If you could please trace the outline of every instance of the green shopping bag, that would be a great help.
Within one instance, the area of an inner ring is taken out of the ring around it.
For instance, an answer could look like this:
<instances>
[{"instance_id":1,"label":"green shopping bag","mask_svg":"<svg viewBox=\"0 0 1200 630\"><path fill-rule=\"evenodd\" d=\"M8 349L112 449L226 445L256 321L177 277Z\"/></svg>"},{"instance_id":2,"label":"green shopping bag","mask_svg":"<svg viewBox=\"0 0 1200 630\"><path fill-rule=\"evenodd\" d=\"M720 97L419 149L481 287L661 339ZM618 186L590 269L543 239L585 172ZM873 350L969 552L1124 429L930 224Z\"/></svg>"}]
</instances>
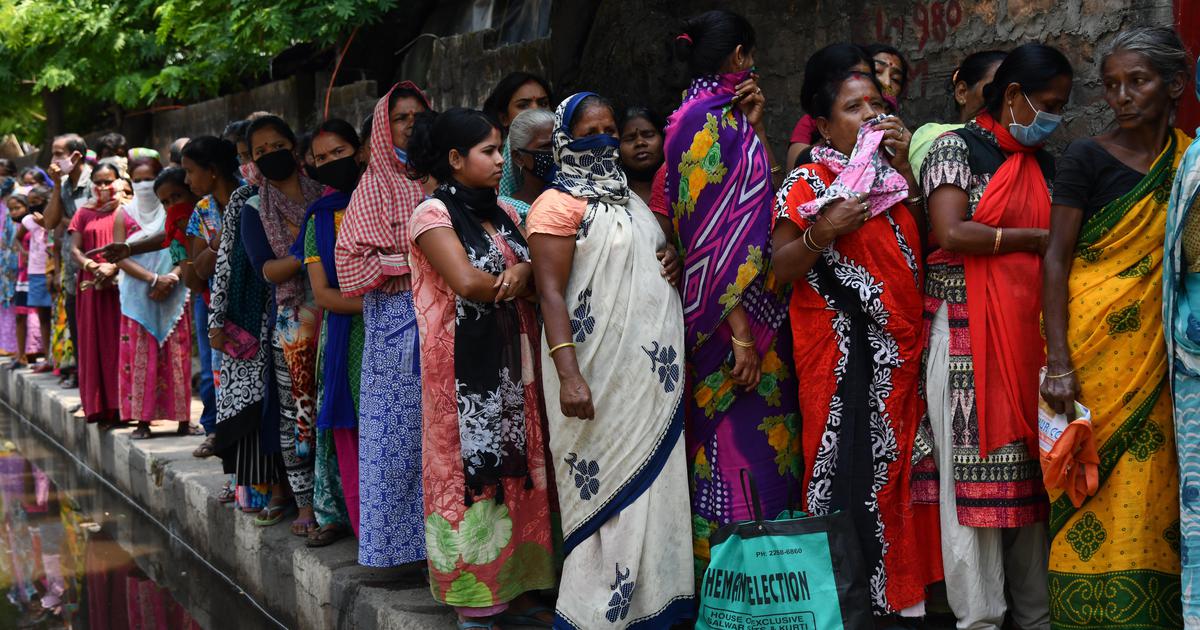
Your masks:
<instances>
[{"instance_id":1,"label":"green shopping bag","mask_svg":"<svg viewBox=\"0 0 1200 630\"><path fill-rule=\"evenodd\" d=\"M798 512L786 512L775 520L764 520L754 482L748 471L742 470L743 491L748 485L753 521L731 523L718 529L710 538L711 559L698 590L700 604L696 629L727 630L769 629L774 630L870 630L874 628L870 605L868 579L851 515L843 511L820 517L807 517Z\"/></svg>"}]
</instances>

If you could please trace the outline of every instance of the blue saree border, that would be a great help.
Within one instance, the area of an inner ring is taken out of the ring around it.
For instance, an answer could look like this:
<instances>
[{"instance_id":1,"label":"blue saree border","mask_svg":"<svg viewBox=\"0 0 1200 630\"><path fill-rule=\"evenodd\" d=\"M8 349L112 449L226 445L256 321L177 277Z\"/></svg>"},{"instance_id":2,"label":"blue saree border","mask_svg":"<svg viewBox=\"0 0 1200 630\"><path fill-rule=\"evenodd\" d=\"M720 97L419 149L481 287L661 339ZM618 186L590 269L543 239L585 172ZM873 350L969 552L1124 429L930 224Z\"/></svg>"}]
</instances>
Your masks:
<instances>
[{"instance_id":1,"label":"blue saree border","mask_svg":"<svg viewBox=\"0 0 1200 630\"><path fill-rule=\"evenodd\" d=\"M638 473L628 480L606 505L594 513L591 518L582 523L572 534L564 539L564 557L569 555L578 545L591 536L607 521L637 500L654 482L664 467L671 452L682 435L684 423L684 396L680 395L676 403L676 408L671 421L664 435L653 454L648 458Z\"/></svg>"}]
</instances>

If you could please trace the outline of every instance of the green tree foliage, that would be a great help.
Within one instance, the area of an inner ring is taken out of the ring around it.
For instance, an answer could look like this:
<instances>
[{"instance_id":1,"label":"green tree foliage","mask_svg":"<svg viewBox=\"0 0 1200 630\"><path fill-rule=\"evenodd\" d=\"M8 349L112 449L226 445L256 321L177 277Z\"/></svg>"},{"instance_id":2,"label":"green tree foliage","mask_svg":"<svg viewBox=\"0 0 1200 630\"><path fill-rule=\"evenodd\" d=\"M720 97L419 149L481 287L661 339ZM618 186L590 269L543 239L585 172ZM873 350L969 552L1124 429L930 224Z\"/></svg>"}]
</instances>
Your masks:
<instances>
[{"instance_id":1,"label":"green tree foliage","mask_svg":"<svg viewBox=\"0 0 1200 630\"><path fill-rule=\"evenodd\" d=\"M301 42L325 47L347 36L353 28L378 21L398 0L0 0L0 94L7 106L0 110L0 132L14 132L28 139L39 122L38 110L43 92L60 90L101 110L111 108L138 109L165 102L189 102L213 97L246 79L262 76L269 71L272 57Z\"/></svg>"}]
</instances>

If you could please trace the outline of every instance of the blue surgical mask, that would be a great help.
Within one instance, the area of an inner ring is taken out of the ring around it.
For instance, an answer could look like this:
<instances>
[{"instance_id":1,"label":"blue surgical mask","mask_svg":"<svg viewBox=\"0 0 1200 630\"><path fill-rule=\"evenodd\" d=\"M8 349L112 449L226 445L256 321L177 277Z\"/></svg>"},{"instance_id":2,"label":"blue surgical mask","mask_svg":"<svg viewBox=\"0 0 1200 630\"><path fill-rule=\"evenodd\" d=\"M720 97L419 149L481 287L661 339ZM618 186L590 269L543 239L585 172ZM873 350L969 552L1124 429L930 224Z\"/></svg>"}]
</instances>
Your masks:
<instances>
[{"instance_id":1,"label":"blue surgical mask","mask_svg":"<svg viewBox=\"0 0 1200 630\"><path fill-rule=\"evenodd\" d=\"M1042 145L1057 129L1061 124L1062 116L1039 110L1035 107L1026 95L1022 92L1030 107L1036 112L1034 120L1029 125L1024 125L1014 122L1009 125L1009 130L1014 139L1024 146L1033 147ZM1015 122L1015 116L1010 105L1010 113Z\"/></svg>"}]
</instances>

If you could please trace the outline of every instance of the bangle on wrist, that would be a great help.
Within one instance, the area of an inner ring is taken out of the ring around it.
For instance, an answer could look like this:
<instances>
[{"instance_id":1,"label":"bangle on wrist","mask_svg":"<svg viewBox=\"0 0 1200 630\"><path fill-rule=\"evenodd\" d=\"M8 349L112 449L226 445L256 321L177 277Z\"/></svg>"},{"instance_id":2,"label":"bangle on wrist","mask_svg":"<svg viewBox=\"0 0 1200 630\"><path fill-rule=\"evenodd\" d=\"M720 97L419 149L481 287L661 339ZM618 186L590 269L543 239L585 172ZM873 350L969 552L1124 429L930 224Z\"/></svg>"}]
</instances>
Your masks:
<instances>
[{"instance_id":1,"label":"bangle on wrist","mask_svg":"<svg viewBox=\"0 0 1200 630\"><path fill-rule=\"evenodd\" d=\"M755 348L755 343L752 338L748 341L741 340L735 335L731 335L731 341L735 346L743 348Z\"/></svg>"},{"instance_id":2,"label":"bangle on wrist","mask_svg":"<svg viewBox=\"0 0 1200 630\"><path fill-rule=\"evenodd\" d=\"M558 344L550 348L547 354L552 357L556 351L565 348L570 347L574 347L577 345L573 342L567 342Z\"/></svg>"},{"instance_id":3,"label":"bangle on wrist","mask_svg":"<svg viewBox=\"0 0 1200 630\"><path fill-rule=\"evenodd\" d=\"M1075 368L1073 368L1068 371L1060 374L1051 375L1047 374L1045 378L1048 379L1057 379L1066 377L1071 375L1075 373Z\"/></svg>"},{"instance_id":4,"label":"bangle on wrist","mask_svg":"<svg viewBox=\"0 0 1200 630\"><path fill-rule=\"evenodd\" d=\"M1002 239L1002 227L997 227L995 232L995 236L993 254L994 255L999 253Z\"/></svg>"}]
</instances>

